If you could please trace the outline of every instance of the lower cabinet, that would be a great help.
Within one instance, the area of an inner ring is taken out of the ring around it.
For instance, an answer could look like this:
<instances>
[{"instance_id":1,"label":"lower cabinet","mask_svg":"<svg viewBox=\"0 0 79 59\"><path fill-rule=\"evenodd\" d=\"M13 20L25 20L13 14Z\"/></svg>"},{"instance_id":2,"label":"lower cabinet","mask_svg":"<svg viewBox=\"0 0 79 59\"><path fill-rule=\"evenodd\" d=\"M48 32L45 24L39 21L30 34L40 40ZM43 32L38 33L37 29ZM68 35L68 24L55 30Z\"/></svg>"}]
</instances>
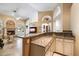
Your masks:
<instances>
[{"instance_id":1,"label":"lower cabinet","mask_svg":"<svg viewBox=\"0 0 79 59\"><path fill-rule=\"evenodd\" d=\"M71 56L74 55L74 41L73 40L69 40L65 39L64 42L64 54L67 55Z\"/></svg>"},{"instance_id":2,"label":"lower cabinet","mask_svg":"<svg viewBox=\"0 0 79 59\"><path fill-rule=\"evenodd\" d=\"M64 39L56 38L56 52L61 53L65 55L72 56L74 55L74 40L72 39Z\"/></svg>"},{"instance_id":3,"label":"lower cabinet","mask_svg":"<svg viewBox=\"0 0 79 59\"><path fill-rule=\"evenodd\" d=\"M63 53L63 39L56 38L56 52Z\"/></svg>"},{"instance_id":4,"label":"lower cabinet","mask_svg":"<svg viewBox=\"0 0 79 59\"><path fill-rule=\"evenodd\" d=\"M46 53L45 56L52 56L55 51L55 40L54 40L49 48Z\"/></svg>"},{"instance_id":5,"label":"lower cabinet","mask_svg":"<svg viewBox=\"0 0 79 59\"><path fill-rule=\"evenodd\" d=\"M55 40L51 40L45 47L43 46L38 45L33 43L31 43L30 56L52 56L54 51L55 51Z\"/></svg>"}]
</instances>

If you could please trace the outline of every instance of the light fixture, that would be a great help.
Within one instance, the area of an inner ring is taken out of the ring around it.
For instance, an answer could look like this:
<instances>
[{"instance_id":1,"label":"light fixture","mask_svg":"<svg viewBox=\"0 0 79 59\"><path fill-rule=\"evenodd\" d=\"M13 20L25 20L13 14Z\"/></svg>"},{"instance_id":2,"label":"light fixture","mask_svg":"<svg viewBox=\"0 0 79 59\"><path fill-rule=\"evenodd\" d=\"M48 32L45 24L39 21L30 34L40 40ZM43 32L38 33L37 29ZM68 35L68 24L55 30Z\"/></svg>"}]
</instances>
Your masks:
<instances>
[{"instance_id":1,"label":"light fixture","mask_svg":"<svg viewBox=\"0 0 79 59\"><path fill-rule=\"evenodd\" d=\"M21 19L21 17L16 17L16 21L17 20Z\"/></svg>"}]
</instances>

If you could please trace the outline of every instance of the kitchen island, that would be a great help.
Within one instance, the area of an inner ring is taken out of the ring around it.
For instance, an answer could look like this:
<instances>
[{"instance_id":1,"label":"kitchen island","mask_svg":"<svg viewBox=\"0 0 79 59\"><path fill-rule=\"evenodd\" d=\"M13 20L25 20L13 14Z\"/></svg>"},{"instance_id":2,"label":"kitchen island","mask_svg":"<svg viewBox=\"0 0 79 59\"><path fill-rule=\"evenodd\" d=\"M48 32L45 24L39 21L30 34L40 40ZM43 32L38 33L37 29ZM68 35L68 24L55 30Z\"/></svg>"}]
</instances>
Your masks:
<instances>
[{"instance_id":1,"label":"kitchen island","mask_svg":"<svg viewBox=\"0 0 79 59\"><path fill-rule=\"evenodd\" d=\"M48 53L45 53L49 50L49 46L50 48L53 42L53 33L52 32L50 33L42 33L34 34L30 34L27 36L23 38L23 55L24 55L27 56L25 55L31 56L29 55L36 56L43 56Z\"/></svg>"}]
</instances>

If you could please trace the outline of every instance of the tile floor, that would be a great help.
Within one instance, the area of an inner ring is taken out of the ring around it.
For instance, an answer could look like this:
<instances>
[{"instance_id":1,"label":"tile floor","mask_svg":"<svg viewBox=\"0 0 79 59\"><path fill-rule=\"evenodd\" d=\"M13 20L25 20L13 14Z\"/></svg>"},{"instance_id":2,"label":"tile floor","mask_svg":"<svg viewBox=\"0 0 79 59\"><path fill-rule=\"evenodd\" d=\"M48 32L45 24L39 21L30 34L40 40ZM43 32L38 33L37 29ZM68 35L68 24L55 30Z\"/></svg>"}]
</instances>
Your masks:
<instances>
[{"instance_id":1,"label":"tile floor","mask_svg":"<svg viewBox=\"0 0 79 59\"><path fill-rule=\"evenodd\" d=\"M22 39L20 38L16 38L10 43L5 44L3 49L0 49L0 56L21 56L22 54Z\"/></svg>"},{"instance_id":2,"label":"tile floor","mask_svg":"<svg viewBox=\"0 0 79 59\"><path fill-rule=\"evenodd\" d=\"M16 38L10 43L6 43L3 48L4 49L0 49L0 56L22 56L22 39L20 38ZM61 55L54 53L53 57L54 56L61 56ZM49 54L49 56L53 56L51 55ZM49 51L49 53L50 53L50 52ZM48 55L47 54L47 56L48 56Z\"/></svg>"}]
</instances>

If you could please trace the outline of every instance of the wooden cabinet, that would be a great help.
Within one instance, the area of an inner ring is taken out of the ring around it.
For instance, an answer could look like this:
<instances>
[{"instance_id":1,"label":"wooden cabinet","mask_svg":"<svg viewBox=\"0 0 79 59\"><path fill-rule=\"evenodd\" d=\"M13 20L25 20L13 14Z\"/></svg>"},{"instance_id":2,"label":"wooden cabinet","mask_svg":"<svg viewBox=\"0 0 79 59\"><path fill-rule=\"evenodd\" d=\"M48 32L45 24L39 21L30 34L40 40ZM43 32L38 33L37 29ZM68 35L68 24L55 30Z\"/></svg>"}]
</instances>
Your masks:
<instances>
[{"instance_id":1,"label":"wooden cabinet","mask_svg":"<svg viewBox=\"0 0 79 59\"><path fill-rule=\"evenodd\" d=\"M63 11L62 9L63 13L62 11L62 16L63 28L63 32L64 30L68 31L66 30L71 30L70 22L71 18L71 9L72 3L66 3L62 4Z\"/></svg>"},{"instance_id":2,"label":"wooden cabinet","mask_svg":"<svg viewBox=\"0 0 79 59\"><path fill-rule=\"evenodd\" d=\"M65 4L60 4L54 9L53 16L53 32L57 32L70 31L71 30L70 27L70 18L71 18L70 14L72 3L63 3Z\"/></svg>"},{"instance_id":3,"label":"wooden cabinet","mask_svg":"<svg viewBox=\"0 0 79 59\"><path fill-rule=\"evenodd\" d=\"M53 41L50 45L50 46L45 55L46 56L52 56L53 54L54 51L55 53L55 40L53 40Z\"/></svg>"},{"instance_id":4,"label":"wooden cabinet","mask_svg":"<svg viewBox=\"0 0 79 59\"><path fill-rule=\"evenodd\" d=\"M30 54L30 38L24 38L23 41L23 56L29 56Z\"/></svg>"},{"instance_id":5,"label":"wooden cabinet","mask_svg":"<svg viewBox=\"0 0 79 59\"><path fill-rule=\"evenodd\" d=\"M64 54L67 55L71 55L69 56L74 55L74 41L73 40L69 40L65 39L64 42Z\"/></svg>"},{"instance_id":6,"label":"wooden cabinet","mask_svg":"<svg viewBox=\"0 0 79 59\"><path fill-rule=\"evenodd\" d=\"M55 50L55 40L54 40L50 47L50 51L52 52L52 55Z\"/></svg>"},{"instance_id":7,"label":"wooden cabinet","mask_svg":"<svg viewBox=\"0 0 79 59\"><path fill-rule=\"evenodd\" d=\"M64 53L63 52L63 39L61 39L57 38L56 41L56 52Z\"/></svg>"},{"instance_id":8,"label":"wooden cabinet","mask_svg":"<svg viewBox=\"0 0 79 59\"><path fill-rule=\"evenodd\" d=\"M64 39L56 38L56 52L61 53L65 55L71 56L74 55L74 40L70 39Z\"/></svg>"},{"instance_id":9,"label":"wooden cabinet","mask_svg":"<svg viewBox=\"0 0 79 59\"><path fill-rule=\"evenodd\" d=\"M45 46L39 45L38 44L35 44L35 42L32 41L32 43L31 43L31 51L30 51L30 54L31 56L52 56L54 51L55 51L55 40L52 40L52 39L48 43L47 42ZM45 42L41 42L41 44L43 43L43 44L45 44ZM42 40L44 40L43 38ZM48 41L45 39L46 41ZM41 40L41 39L40 39ZM38 40L39 41L39 40ZM39 42L38 43L39 43Z\"/></svg>"}]
</instances>

